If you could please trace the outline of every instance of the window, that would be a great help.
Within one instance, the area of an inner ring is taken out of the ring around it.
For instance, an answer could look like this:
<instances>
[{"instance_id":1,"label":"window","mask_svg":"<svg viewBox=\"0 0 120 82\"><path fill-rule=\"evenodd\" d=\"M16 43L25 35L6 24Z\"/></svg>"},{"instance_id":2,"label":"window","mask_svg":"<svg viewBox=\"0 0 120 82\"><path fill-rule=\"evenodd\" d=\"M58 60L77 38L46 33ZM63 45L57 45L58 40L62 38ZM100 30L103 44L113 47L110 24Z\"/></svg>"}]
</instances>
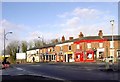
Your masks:
<instances>
[{"instance_id":1,"label":"window","mask_svg":"<svg viewBox=\"0 0 120 82\"><path fill-rule=\"evenodd\" d=\"M69 50L71 50L71 46L68 46Z\"/></svg>"},{"instance_id":2,"label":"window","mask_svg":"<svg viewBox=\"0 0 120 82\"><path fill-rule=\"evenodd\" d=\"M62 45L60 48L61 52L62 50Z\"/></svg>"},{"instance_id":3,"label":"window","mask_svg":"<svg viewBox=\"0 0 120 82\"><path fill-rule=\"evenodd\" d=\"M77 45L77 49L80 49L80 45L78 43Z\"/></svg>"},{"instance_id":4,"label":"window","mask_svg":"<svg viewBox=\"0 0 120 82\"><path fill-rule=\"evenodd\" d=\"M87 43L87 48L91 48L91 43Z\"/></svg>"},{"instance_id":5,"label":"window","mask_svg":"<svg viewBox=\"0 0 120 82\"><path fill-rule=\"evenodd\" d=\"M42 50L40 50L40 53L42 53Z\"/></svg>"},{"instance_id":6,"label":"window","mask_svg":"<svg viewBox=\"0 0 120 82\"><path fill-rule=\"evenodd\" d=\"M54 51L55 51L54 47L53 50Z\"/></svg>"},{"instance_id":7,"label":"window","mask_svg":"<svg viewBox=\"0 0 120 82\"><path fill-rule=\"evenodd\" d=\"M54 59L55 61L56 57L54 54Z\"/></svg>"},{"instance_id":8,"label":"window","mask_svg":"<svg viewBox=\"0 0 120 82\"><path fill-rule=\"evenodd\" d=\"M110 50L110 56L113 56L114 58L114 50Z\"/></svg>"},{"instance_id":9,"label":"window","mask_svg":"<svg viewBox=\"0 0 120 82\"><path fill-rule=\"evenodd\" d=\"M37 53L38 55L38 50Z\"/></svg>"},{"instance_id":10,"label":"window","mask_svg":"<svg viewBox=\"0 0 120 82\"><path fill-rule=\"evenodd\" d=\"M110 48L114 48L114 41L110 41Z\"/></svg>"},{"instance_id":11,"label":"window","mask_svg":"<svg viewBox=\"0 0 120 82\"><path fill-rule=\"evenodd\" d=\"M87 58L90 59L92 59L92 54L87 54Z\"/></svg>"},{"instance_id":12,"label":"window","mask_svg":"<svg viewBox=\"0 0 120 82\"><path fill-rule=\"evenodd\" d=\"M50 53L52 51L50 48Z\"/></svg>"},{"instance_id":13,"label":"window","mask_svg":"<svg viewBox=\"0 0 120 82\"><path fill-rule=\"evenodd\" d=\"M102 48L103 48L103 43L99 43L99 47Z\"/></svg>"},{"instance_id":14,"label":"window","mask_svg":"<svg viewBox=\"0 0 120 82\"><path fill-rule=\"evenodd\" d=\"M46 60L48 60L48 55L46 55Z\"/></svg>"}]
</instances>

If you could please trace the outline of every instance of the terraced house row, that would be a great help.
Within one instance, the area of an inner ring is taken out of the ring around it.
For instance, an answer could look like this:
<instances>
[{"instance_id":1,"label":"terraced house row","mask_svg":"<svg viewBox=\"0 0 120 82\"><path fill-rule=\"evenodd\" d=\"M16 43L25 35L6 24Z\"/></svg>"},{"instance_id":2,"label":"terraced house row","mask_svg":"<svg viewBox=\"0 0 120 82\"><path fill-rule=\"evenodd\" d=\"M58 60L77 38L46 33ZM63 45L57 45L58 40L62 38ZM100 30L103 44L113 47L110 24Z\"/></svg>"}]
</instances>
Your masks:
<instances>
[{"instance_id":1,"label":"terraced house row","mask_svg":"<svg viewBox=\"0 0 120 82\"><path fill-rule=\"evenodd\" d=\"M114 35L113 38L113 42L112 40L112 36L103 36L102 30L99 30L98 35L96 36L86 36L85 38L81 31L78 37L78 38L69 37L69 40L65 40L65 38L63 35L60 43L56 38L55 43L45 45L45 46L37 48L34 48L27 50L27 62L33 62L33 57L35 58L35 62L96 62L98 60L102 61L104 58L109 57L113 57L113 62L116 62L116 59L120 53L119 50L120 52L120 35Z\"/></svg>"}]
</instances>

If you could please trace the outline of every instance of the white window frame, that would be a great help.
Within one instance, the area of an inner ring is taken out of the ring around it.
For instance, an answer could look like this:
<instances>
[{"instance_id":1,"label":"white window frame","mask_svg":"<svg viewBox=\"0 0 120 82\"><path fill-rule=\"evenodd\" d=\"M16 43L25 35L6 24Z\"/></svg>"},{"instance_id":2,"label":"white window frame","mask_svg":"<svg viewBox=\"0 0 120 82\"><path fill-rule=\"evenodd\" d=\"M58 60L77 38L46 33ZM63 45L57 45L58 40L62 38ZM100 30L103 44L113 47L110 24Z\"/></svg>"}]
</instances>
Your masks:
<instances>
[{"instance_id":1,"label":"white window frame","mask_svg":"<svg viewBox=\"0 0 120 82\"><path fill-rule=\"evenodd\" d=\"M91 43L87 43L87 48L91 48Z\"/></svg>"},{"instance_id":2,"label":"white window frame","mask_svg":"<svg viewBox=\"0 0 120 82\"><path fill-rule=\"evenodd\" d=\"M116 50L112 49L110 51L110 56L113 56L114 58L115 53L114 55L114 51Z\"/></svg>"},{"instance_id":3,"label":"white window frame","mask_svg":"<svg viewBox=\"0 0 120 82\"><path fill-rule=\"evenodd\" d=\"M110 48L114 48L114 41L110 41Z\"/></svg>"},{"instance_id":4,"label":"white window frame","mask_svg":"<svg viewBox=\"0 0 120 82\"><path fill-rule=\"evenodd\" d=\"M99 47L102 48L103 48L103 43L99 43Z\"/></svg>"},{"instance_id":5,"label":"white window frame","mask_svg":"<svg viewBox=\"0 0 120 82\"><path fill-rule=\"evenodd\" d=\"M72 46L71 45L68 45L68 50L71 51L72 50ZM71 50L69 50L69 47L71 46Z\"/></svg>"},{"instance_id":6,"label":"white window frame","mask_svg":"<svg viewBox=\"0 0 120 82\"><path fill-rule=\"evenodd\" d=\"M80 49L80 45L78 44L76 45L77 49Z\"/></svg>"},{"instance_id":7,"label":"white window frame","mask_svg":"<svg viewBox=\"0 0 120 82\"><path fill-rule=\"evenodd\" d=\"M61 45L60 47L60 51L64 50L63 49Z\"/></svg>"}]
</instances>

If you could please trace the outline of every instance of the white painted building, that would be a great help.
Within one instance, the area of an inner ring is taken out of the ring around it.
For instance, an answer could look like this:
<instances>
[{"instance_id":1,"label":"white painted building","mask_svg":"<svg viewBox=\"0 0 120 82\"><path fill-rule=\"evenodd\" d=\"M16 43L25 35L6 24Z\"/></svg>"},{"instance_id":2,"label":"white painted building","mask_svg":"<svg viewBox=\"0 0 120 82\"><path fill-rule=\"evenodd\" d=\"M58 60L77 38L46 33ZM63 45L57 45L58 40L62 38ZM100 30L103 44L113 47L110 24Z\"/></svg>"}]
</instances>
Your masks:
<instances>
[{"instance_id":1,"label":"white painted building","mask_svg":"<svg viewBox=\"0 0 120 82\"><path fill-rule=\"evenodd\" d=\"M32 50L28 50L27 53L27 62L33 62L33 56L35 59L34 61L37 62L41 61L40 60L40 58L39 49L36 49Z\"/></svg>"}]
</instances>

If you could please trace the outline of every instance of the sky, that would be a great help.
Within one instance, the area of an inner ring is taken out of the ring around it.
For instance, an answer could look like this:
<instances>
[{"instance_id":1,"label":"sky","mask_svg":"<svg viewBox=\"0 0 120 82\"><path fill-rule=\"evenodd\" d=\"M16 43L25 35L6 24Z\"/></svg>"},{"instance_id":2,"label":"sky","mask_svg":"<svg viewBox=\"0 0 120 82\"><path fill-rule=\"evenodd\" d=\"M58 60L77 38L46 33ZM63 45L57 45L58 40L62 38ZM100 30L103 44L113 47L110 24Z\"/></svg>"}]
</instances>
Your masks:
<instances>
[{"instance_id":1,"label":"sky","mask_svg":"<svg viewBox=\"0 0 120 82\"><path fill-rule=\"evenodd\" d=\"M78 38L79 33L82 32L83 32L84 36L97 36L99 30L103 30L103 35L111 35L111 28L110 20L115 20L114 27L114 34L118 34L118 2L6 2L8 1L0 3L1 7L0 8L2 15L0 18L0 41L1 39L0 45L4 46L3 45L3 29L5 29L7 33L8 32L12 31L14 33L12 34L8 34L7 37L8 40L6 42L8 43L14 40L25 40L29 42L30 41L34 39L38 39L38 37L40 37L47 41L49 41L52 39L62 39L60 38L64 35L67 40L71 37ZM0 49L1 50L2 50L2 46Z\"/></svg>"}]
</instances>

